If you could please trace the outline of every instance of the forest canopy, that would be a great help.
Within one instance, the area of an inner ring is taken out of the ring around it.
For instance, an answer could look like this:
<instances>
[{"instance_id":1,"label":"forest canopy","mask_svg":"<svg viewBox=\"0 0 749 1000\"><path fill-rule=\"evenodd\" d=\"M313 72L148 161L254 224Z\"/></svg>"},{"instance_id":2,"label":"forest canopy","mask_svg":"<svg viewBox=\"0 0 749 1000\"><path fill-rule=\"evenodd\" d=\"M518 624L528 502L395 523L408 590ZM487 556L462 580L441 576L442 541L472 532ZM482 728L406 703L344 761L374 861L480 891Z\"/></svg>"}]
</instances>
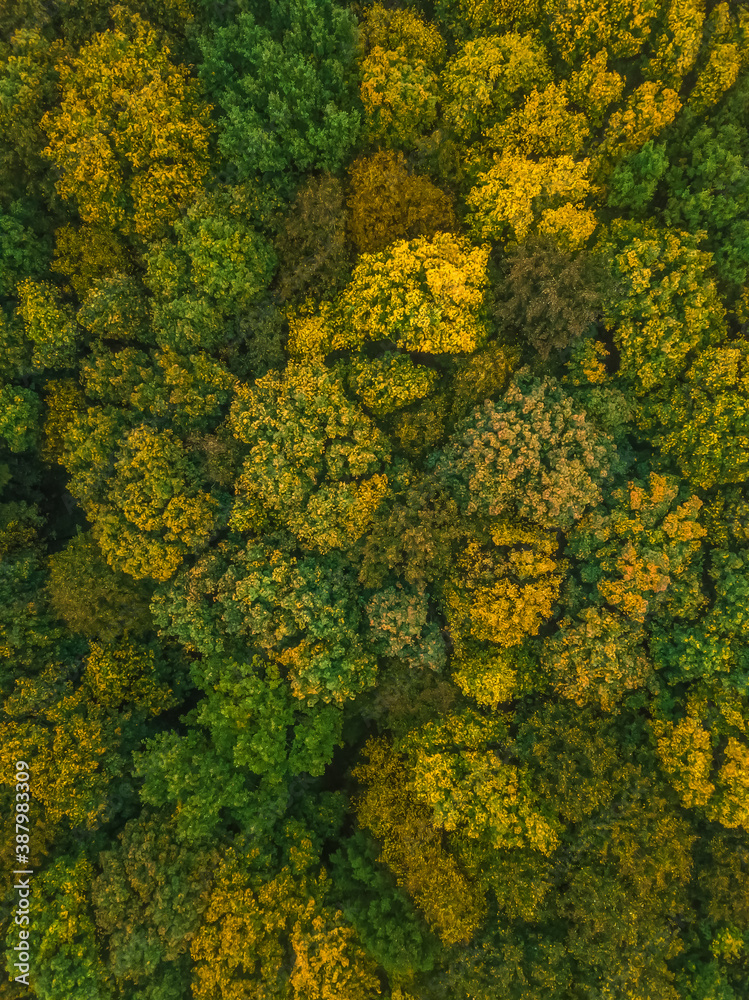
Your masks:
<instances>
[{"instance_id":1,"label":"forest canopy","mask_svg":"<svg viewBox=\"0 0 749 1000\"><path fill-rule=\"evenodd\" d=\"M8 0L0 6L0 825L5 1000L744 1000L749 984L749 5L743 0L122 0Z\"/></svg>"}]
</instances>

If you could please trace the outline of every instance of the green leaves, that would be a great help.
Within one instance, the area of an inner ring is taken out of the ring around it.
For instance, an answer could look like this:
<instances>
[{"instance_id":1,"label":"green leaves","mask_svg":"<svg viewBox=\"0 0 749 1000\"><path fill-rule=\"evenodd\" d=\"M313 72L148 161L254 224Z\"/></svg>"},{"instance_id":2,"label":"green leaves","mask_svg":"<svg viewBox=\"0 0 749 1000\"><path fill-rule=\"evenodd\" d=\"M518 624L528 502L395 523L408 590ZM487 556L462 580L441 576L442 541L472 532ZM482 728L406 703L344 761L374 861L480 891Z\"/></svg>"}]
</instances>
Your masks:
<instances>
[{"instance_id":1,"label":"green leaves","mask_svg":"<svg viewBox=\"0 0 749 1000\"><path fill-rule=\"evenodd\" d=\"M272 6L270 18L257 18L247 10L239 13L234 21L200 38L203 55L200 72L209 93L224 114L219 126L219 148L242 180L265 176L280 189L288 191L291 181L290 173L316 169L336 171L353 144L358 134L360 114L353 106L353 62L355 55L355 24L350 14L329 0L321 4L305 0L287 0Z\"/></svg>"}]
</instances>

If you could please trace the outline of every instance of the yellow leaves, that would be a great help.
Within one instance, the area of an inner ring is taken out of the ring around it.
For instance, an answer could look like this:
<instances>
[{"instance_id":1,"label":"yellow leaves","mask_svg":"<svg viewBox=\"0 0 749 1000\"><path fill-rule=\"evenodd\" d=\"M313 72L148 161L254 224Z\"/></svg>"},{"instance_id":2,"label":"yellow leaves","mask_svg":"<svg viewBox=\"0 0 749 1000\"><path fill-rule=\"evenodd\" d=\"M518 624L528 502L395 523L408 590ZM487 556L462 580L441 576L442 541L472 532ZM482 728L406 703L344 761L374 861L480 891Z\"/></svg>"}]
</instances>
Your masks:
<instances>
[{"instance_id":1,"label":"yellow leaves","mask_svg":"<svg viewBox=\"0 0 749 1000\"><path fill-rule=\"evenodd\" d=\"M321 914L315 900L310 899L291 930L290 941L294 954L294 963L290 976L290 982L295 991L295 1000L368 1000L381 994L375 963L360 945L355 930L344 923L343 912L326 910Z\"/></svg>"},{"instance_id":2,"label":"yellow leaves","mask_svg":"<svg viewBox=\"0 0 749 1000\"><path fill-rule=\"evenodd\" d=\"M530 36L511 32L501 36L480 37L467 42L446 65L440 80L444 90L443 115L446 124L465 139L490 127L503 118L517 95L530 93L532 88L552 81L546 51Z\"/></svg>"},{"instance_id":3,"label":"yellow leaves","mask_svg":"<svg viewBox=\"0 0 749 1000\"><path fill-rule=\"evenodd\" d=\"M156 664L153 650L140 648L129 644L111 647L105 647L97 643L91 643L83 675L83 683L96 703L113 714L122 713L129 714L135 709L155 716L176 704L170 689L159 683L154 677Z\"/></svg>"},{"instance_id":4,"label":"yellow leaves","mask_svg":"<svg viewBox=\"0 0 749 1000\"><path fill-rule=\"evenodd\" d=\"M354 776L366 786L356 805L358 822L382 842L382 859L394 872L400 885L404 886L423 913L427 921L446 945L468 942L479 927L484 915L485 903L475 886L466 878L453 858L442 846L442 835L431 822L431 810L416 801L407 786L407 771L384 739L369 740L364 751L370 762L354 768Z\"/></svg>"},{"instance_id":5,"label":"yellow leaves","mask_svg":"<svg viewBox=\"0 0 749 1000\"><path fill-rule=\"evenodd\" d=\"M624 108L611 115L595 158L593 172L596 176L609 171L614 161L629 151L639 150L649 140L654 138L673 121L681 108L681 101L677 92L654 81L645 81L627 96Z\"/></svg>"},{"instance_id":6,"label":"yellow leaves","mask_svg":"<svg viewBox=\"0 0 749 1000\"><path fill-rule=\"evenodd\" d=\"M61 173L56 187L62 196L76 199L83 223L135 233L150 239L162 234L164 227L177 218L181 207L194 196L206 171L208 147L208 107L201 104L195 83L189 79L188 69L169 63L168 52L150 24L118 7L115 29L95 35L76 56L58 65L63 100L58 111L47 113L42 122L50 142L45 152Z\"/></svg>"},{"instance_id":7,"label":"yellow leaves","mask_svg":"<svg viewBox=\"0 0 749 1000\"><path fill-rule=\"evenodd\" d=\"M688 105L697 114L702 114L717 102L723 95L737 81L742 62L742 54L738 45L732 42L717 45L711 52L707 65L702 69L690 94Z\"/></svg>"},{"instance_id":8,"label":"yellow leaves","mask_svg":"<svg viewBox=\"0 0 749 1000\"><path fill-rule=\"evenodd\" d=\"M591 210L567 203L557 208L544 210L538 225L538 234L552 236L561 250L574 251L583 249L588 243L598 223L595 213Z\"/></svg>"},{"instance_id":9,"label":"yellow leaves","mask_svg":"<svg viewBox=\"0 0 749 1000\"><path fill-rule=\"evenodd\" d=\"M368 340L390 340L406 350L431 353L472 352L487 338L482 312L488 280L486 270L490 249L488 245L473 248L467 238L439 232L431 239L422 238L394 243L387 251L362 256L339 302L343 323L348 330L364 332Z\"/></svg>"},{"instance_id":10,"label":"yellow leaves","mask_svg":"<svg viewBox=\"0 0 749 1000\"><path fill-rule=\"evenodd\" d=\"M702 42L705 17L704 3L700 0L671 0L668 8L665 30L658 40L654 56L645 67L648 78L660 80L663 84L678 90L685 76L694 66L697 60Z\"/></svg>"},{"instance_id":11,"label":"yellow leaves","mask_svg":"<svg viewBox=\"0 0 749 1000\"><path fill-rule=\"evenodd\" d=\"M591 234L595 218L581 205L591 189L588 177L589 159L577 163L568 155L552 157L536 162L511 151L496 157L494 166L479 176L478 181L467 196L467 203L472 212L470 218L471 232L482 239L498 239L513 238L520 242L543 220L544 231L560 234L562 241L578 247ZM554 212L564 206L564 212Z\"/></svg>"},{"instance_id":12,"label":"yellow leaves","mask_svg":"<svg viewBox=\"0 0 749 1000\"><path fill-rule=\"evenodd\" d=\"M749 749L744 740L731 734L731 729L738 730L745 739L747 729L745 706L737 696L719 692L716 705L724 719L716 719L712 711L711 699L705 690L697 690L687 698L686 716L677 722L656 717L649 723L656 739L659 759L686 808L701 807L709 819L731 829L739 827L749 830ZM727 733L727 739L720 738Z\"/></svg>"},{"instance_id":13,"label":"yellow leaves","mask_svg":"<svg viewBox=\"0 0 749 1000\"><path fill-rule=\"evenodd\" d=\"M291 358L296 361L312 361L320 362L334 349L357 346L336 330L331 312L333 308L326 302L321 303L319 315L314 315L312 301L308 299L304 305L296 310L289 308L287 314L289 333L286 349Z\"/></svg>"},{"instance_id":14,"label":"yellow leaves","mask_svg":"<svg viewBox=\"0 0 749 1000\"><path fill-rule=\"evenodd\" d=\"M551 675L556 692L581 707L587 704L599 705L604 711L612 711L626 691L636 689L645 684L653 672L653 666L644 648L645 634L643 628L627 620L623 615L594 607L586 607L579 613L577 622L567 617L561 619L559 631L544 643L544 662Z\"/></svg>"},{"instance_id":15,"label":"yellow leaves","mask_svg":"<svg viewBox=\"0 0 749 1000\"><path fill-rule=\"evenodd\" d=\"M699 718L693 715L688 715L676 724L654 718L650 724L656 738L658 755L662 764L683 804L687 808L706 805L715 790L714 784L709 780L712 769L713 754L710 736Z\"/></svg>"},{"instance_id":16,"label":"yellow leaves","mask_svg":"<svg viewBox=\"0 0 749 1000\"><path fill-rule=\"evenodd\" d=\"M371 360L359 359L352 362L349 379L352 389L366 407L377 416L384 416L429 395L438 377L438 373L432 369L415 365L407 355L388 354L381 358Z\"/></svg>"},{"instance_id":17,"label":"yellow leaves","mask_svg":"<svg viewBox=\"0 0 749 1000\"><path fill-rule=\"evenodd\" d=\"M549 618L560 593L565 563L559 564L551 557L556 545L554 536L539 529L529 529L503 522L492 528L492 540L496 548L488 548L477 541L469 542L456 562L454 571L444 586L444 606L449 628L458 656L466 640L487 641L506 648L520 644L526 636L537 634L544 621Z\"/></svg>"},{"instance_id":18,"label":"yellow leaves","mask_svg":"<svg viewBox=\"0 0 749 1000\"><path fill-rule=\"evenodd\" d=\"M362 78L360 95L365 111L364 134L366 141L392 146L412 144L416 133L425 131L435 122L438 97L437 77L421 58L409 59L402 47L392 51L376 46L361 65Z\"/></svg>"},{"instance_id":19,"label":"yellow leaves","mask_svg":"<svg viewBox=\"0 0 749 1000\"><path fill-rule=\"evenodd\" d=\"M32 363L37 368L68 366L73 362L79 335L71 310L67 305L60 303L58 292L51 283L25 279L18 283L19 313L23 319L27 336L34 344Z\"/></svg>"},{"instance_id":20,"label":"yellow leaves","mask_svg":"<svg viewBox=\"0 0 749 1000\"><path fill-rule=\"evenodd\" d=\"M707 273L711 263L710 255L698 249L694 237L677 230L662 231L648 224L617 222L611 228L612 241L602 241L598 249L613 260L615 272L620 281L616 297L610 294L605 305L605 322L614 332L615 341L621 356L621 373L634 382L636 392L640 395L683 376L691 350L719 343L726 335L725 310L719 299L714 282Z\"/></svg>"},{"instance_id":21,"label":"yellow leaves","mask_svg":"<svg viewBox=\"0 0 749 1000\"><path fill-rule=\"evenodd\" d=\"M443 722L432 722L410 733L401 743L401 747L409 756L409 787L420 801L432 809L434 823L446 830L474 840L479 839L497 849L528 846L549 855L558 845L557 835L551 824L535 809L527 790L525 775L516 765L507 763L500 749L507 736L504 722L468 710Z\"/></svg>"},{"instance_id":22,"label":"yellow leaves","mask_svg":"<svg viewBox=\"0 0 749 1000\"><path fill-rule=\"evenodd\" d=\"M487 705L495 709L501 704L512 700L518 688L518 673L511 654L508 650L501 648L487 649L464 644L464 648L454 656L451 665L451 678L464 693L471 697L480 705Z\"/></svg>"},{"instance_id":23,"label":"yellow leaves","mask_svg":"<svg viewBox=\"0 0 749 1000\"><path fill-rule=\"evenodd\" d=\"M495 149L500 152L513 150L523 155L554 156L565 154L574 156L581 152L590 133L585 115L570 109L568 97L568 82L564 80L548 84L543 90L534 89L527 98L522 108L512 113L500 124L485 132L485 141L480 148L487 150Z\"/></svg>"},{"instance_id":24,"label":"yellow leaves","mask_svg":"<svg viewBox=\"0 0 749 1000\"><path fill-rule=\"evenodd\" d=\"M632 58L637 55L648 40L652 31L652 23L657 14L657 5L648 0L543 0L544 11L549 20L548 25L560 54L570 64L579 63L604 46L612 59Z\"/></svg>"},{"instance_id":25,"label":"yellow leaves","mask_svg":"<svg viewBox=\"0 0 749 1000\"><path fill-rule=\"evenodd\" d=\"M170 500L163 512L163 522L167 530L163 538L168 542L179 541L190 548L203 547L217 529L217 513L218 503L214 497L202 492L194 496L177 495Z\"/></svg>"},{"instance_id":26,"label":"yellow leaves","mask_svg":"<svg viewBox=\"0 0 749 1000\"><path fill-rule=\"evenodd\" d=\"M446 52L446 46L435 25L427 21L412 9L388 9L378 2L374 2L367 10L361 26L361 45L364 50L376 48L393 51L400 48L407 59L412 60L420 59L431 69L437 69L444 60Z\"/></svg>"},{"instance_id":27,"label":"yellow leaves","mask_svg":"<svg viewBox=\"0 0 749 1000\"><path fill-rule=\"evenodd\" d=\"M715 801L708 804L706 811L709 818L717 821L729 828L743 827L749 833L749 748L734 737L729 737L724 753L724 761L716 777L717 795Z\"/></svg>"},{"instance_id":28,"label":"yellow leaves","mask_svg":"<svg viewBox=\"0 0 749 1000\"><path fill-rule=\"evenodd\" d=\"M592 126L599 127L603 120L605 113L612 103L619 101L625 89L625 81L618 73L607 70L608 56L605 49L601 49L593 57L586 60L580 69L572 73L569 80L568 91L571 101L584 108Z\"/></svg>"}]
</instances>

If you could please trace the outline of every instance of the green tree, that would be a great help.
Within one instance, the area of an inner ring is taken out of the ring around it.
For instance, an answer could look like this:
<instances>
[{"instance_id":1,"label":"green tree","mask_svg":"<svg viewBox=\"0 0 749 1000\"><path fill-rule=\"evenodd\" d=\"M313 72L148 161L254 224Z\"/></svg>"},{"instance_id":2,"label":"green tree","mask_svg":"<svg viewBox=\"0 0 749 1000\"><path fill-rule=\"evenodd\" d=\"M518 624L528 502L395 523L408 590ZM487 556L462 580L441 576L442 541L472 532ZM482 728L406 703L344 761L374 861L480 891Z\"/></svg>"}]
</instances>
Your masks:
<instances>
[{"instance_id":1,"label":"green tree","mask_svg":"<svg viewBox=\"0 0 749 1000\"><path fill-rule=\"evenodd\" d=\"M341 381L319 364L298 364L291 361L282 373L270 372L251 386L240 386L231 409L231 426L236 437L250 447L235 489L236 496L229 524L237 530L253 531L262 524L262 511L275 522L291 530L306 547L326 552L338 548L345 548L366 530L388 490L388 476L380 471L391 455L389 442L357 405L347 400Z\"/></svg>"},{"instance_id":2,"label":"green tree","mask_svg":"<svg viewBox=\"0 0 749 1000\"><path fill-rule=\"evenodd\" d=\"M257 14L242 9L226 26L219 26L198 37L203 56L199 71L209 97L224 114L218 122L219 148L242 181L264 176L288 193L294 175L312 169L336 171L354 144L360 125L360 113L354 106L354 62L356 50L356 26L352 14L328 0L321 4L303 0L285 0L256 8Z\"/></svg>"},{"instance_id":3,"label":"green tree","mask_svg":"<svg viewBox=\"0 0 749 1000\"><path fill-rule=\"evenodd\" d=\"M258 300L269 284L276 267L276 257L269 243L254 227L251 208L256 192L249 186L224 189L195 199L181 219L175 222L176 243L166 239L154 244L146 257L146 284L153 294L153 326L159 346L185 352L195 348L211 349L217 347L225 335L228 319L245 310Z\"/></svg>"},{"instance_id":4,"label":"green tree","mask_svg":"<svg viewBox=\"0 0 749 1000\"><path fill-rule=\"evenodd\" d=\"M669 394L688 366L691 352L719 343L726 337L725 312L709 274L710 256L697 248L697 241L686 233L674 230L660 230L648 223L618 221L612 224L610 236L599 241L596 251L611 260L614 280L604 301L604 318L613 335L620 359L620 374L639 396L665 385Z\"/></svg>"}]
</instances>

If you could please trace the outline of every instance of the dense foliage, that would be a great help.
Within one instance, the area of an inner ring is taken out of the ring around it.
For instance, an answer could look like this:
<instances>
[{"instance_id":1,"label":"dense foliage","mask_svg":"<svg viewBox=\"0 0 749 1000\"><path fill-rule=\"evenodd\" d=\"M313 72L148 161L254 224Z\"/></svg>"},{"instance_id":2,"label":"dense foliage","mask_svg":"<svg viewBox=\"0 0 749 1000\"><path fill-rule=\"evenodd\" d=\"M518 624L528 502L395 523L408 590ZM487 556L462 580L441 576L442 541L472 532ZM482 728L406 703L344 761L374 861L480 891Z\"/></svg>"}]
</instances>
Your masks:
<instances>
[{"instance_id":1,"label":"dense foliage","mask_svg":"<svg viewBox=\"0 0 749 1000\"><path fill-rule=\"evenodd\" d=\"M0 7L0 848L5 864L0 905L7 960L0 1000L739 1000L749 991L749 9L745 0L238 0L8 1ZM15 869L32 870L29 922L21 921Z\"/></svg>"}]
</instances>

